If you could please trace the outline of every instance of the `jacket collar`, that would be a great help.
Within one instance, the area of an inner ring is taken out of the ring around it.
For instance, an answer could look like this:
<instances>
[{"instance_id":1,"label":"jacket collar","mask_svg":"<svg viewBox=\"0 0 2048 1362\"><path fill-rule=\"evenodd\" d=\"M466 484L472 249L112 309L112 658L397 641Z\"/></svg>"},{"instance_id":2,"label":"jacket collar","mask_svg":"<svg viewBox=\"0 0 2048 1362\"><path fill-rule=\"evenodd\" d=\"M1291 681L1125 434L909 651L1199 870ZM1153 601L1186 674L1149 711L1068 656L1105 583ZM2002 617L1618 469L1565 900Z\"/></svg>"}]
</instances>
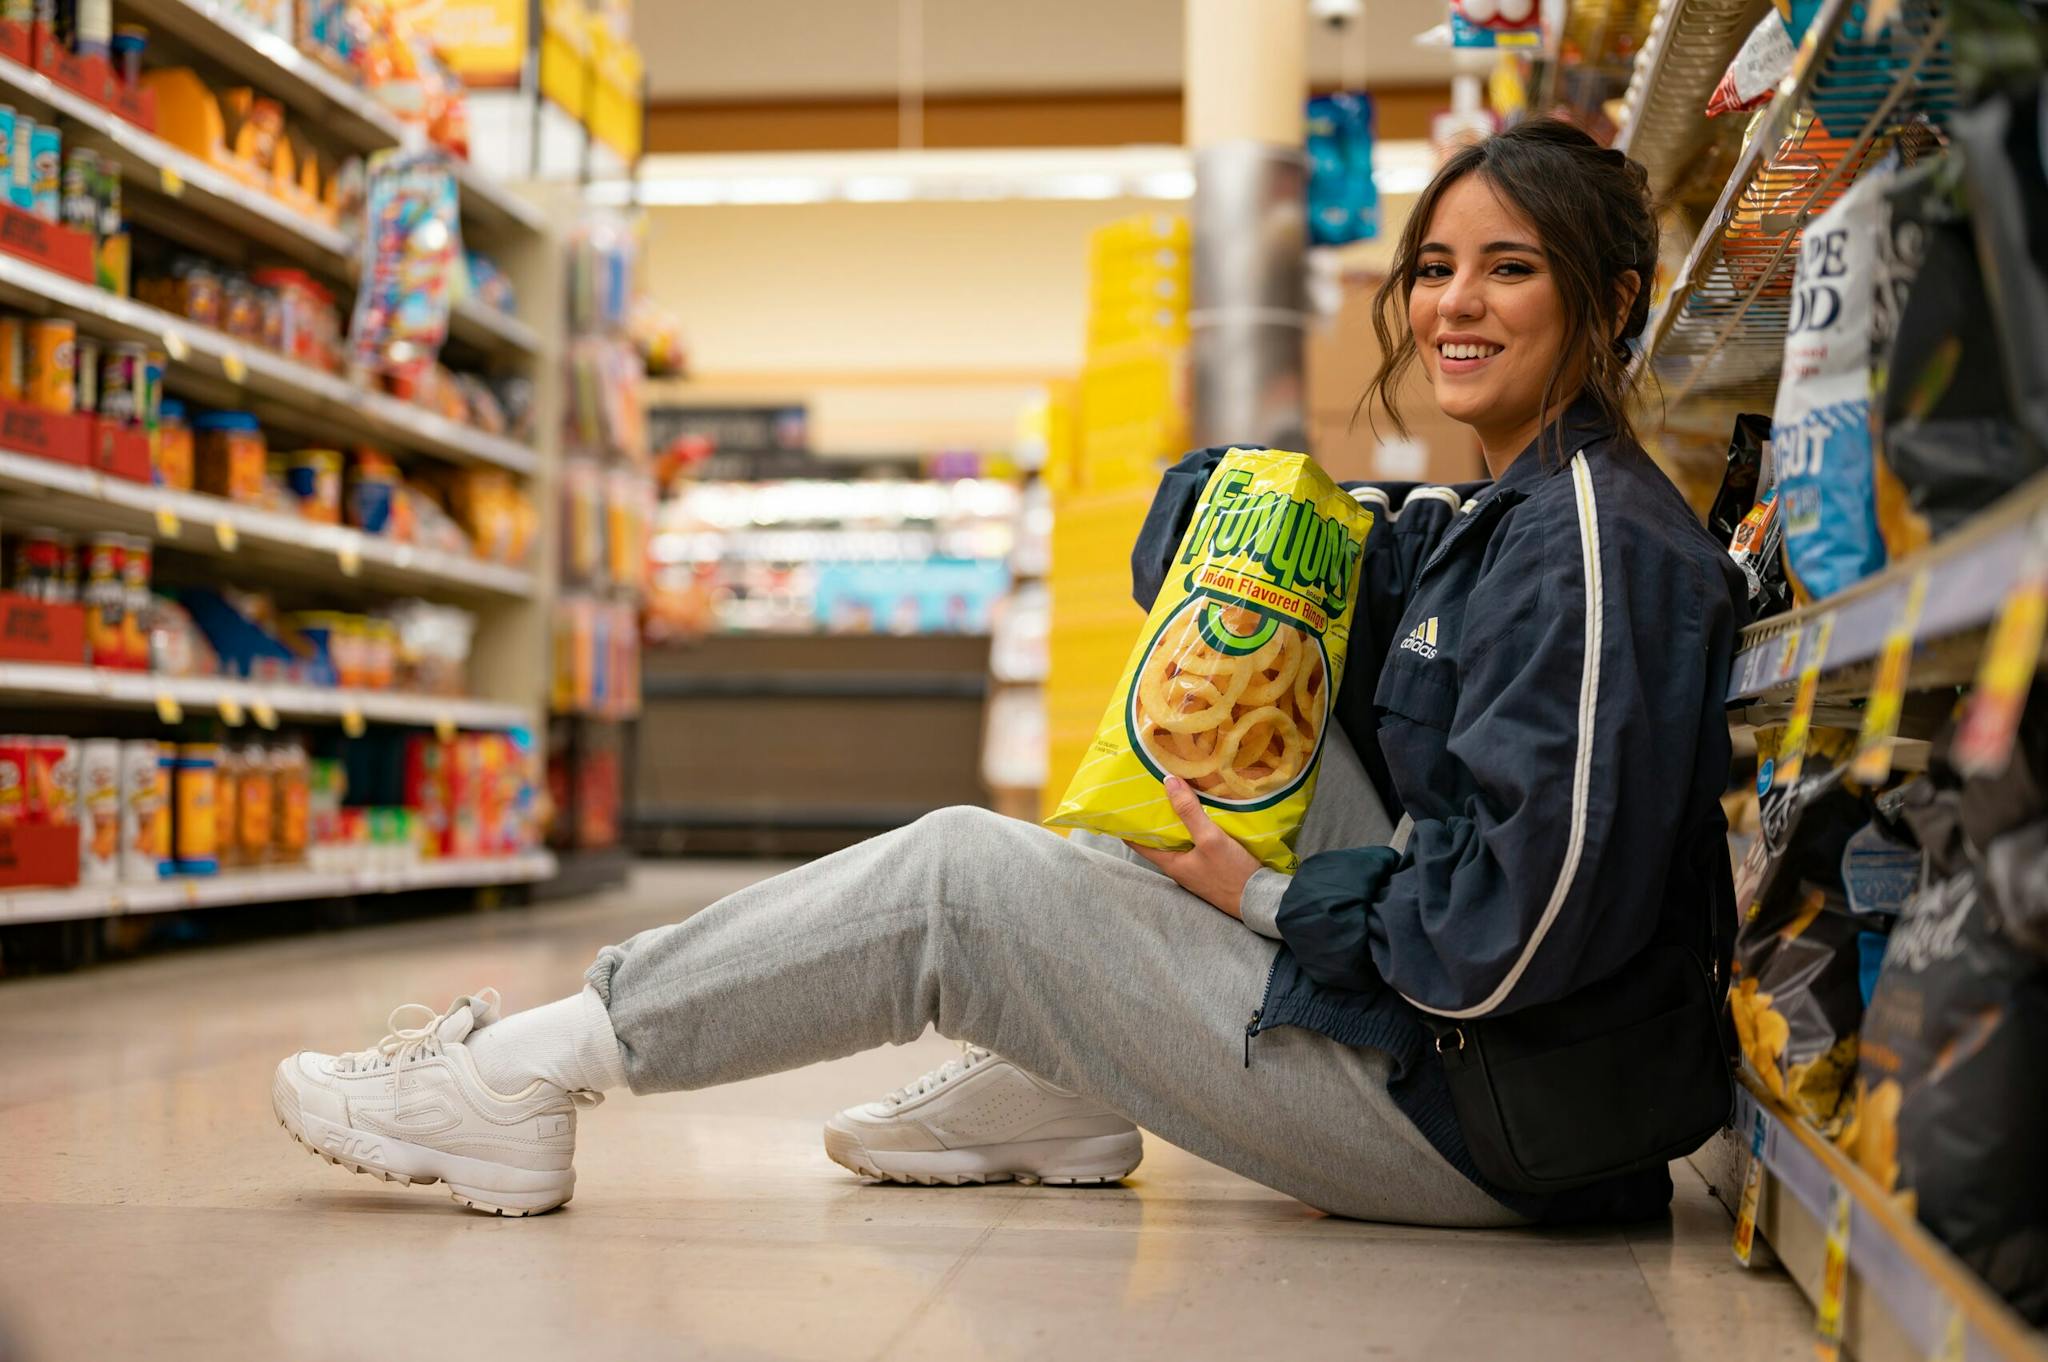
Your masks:
<instances>
[{"instance_id":1,"label":"jacket collar","mask_svg":"<svg viewBox=\"0 0 2048 1362\"><path fill-rule=\"evenodd\" d=\"M1426 574L1468 530L1491 518L1490 512L1507 509L1529 496L1541 482L1562 471L1572 456L1582 449L1610 440L1615 433L1591 398L1581 395L1522 451L1503 474L1471 501L1442 537L1421 570ZM1562 460L1545 461L1545 448L1562 451Z\"/></svg>"}]
</instances>

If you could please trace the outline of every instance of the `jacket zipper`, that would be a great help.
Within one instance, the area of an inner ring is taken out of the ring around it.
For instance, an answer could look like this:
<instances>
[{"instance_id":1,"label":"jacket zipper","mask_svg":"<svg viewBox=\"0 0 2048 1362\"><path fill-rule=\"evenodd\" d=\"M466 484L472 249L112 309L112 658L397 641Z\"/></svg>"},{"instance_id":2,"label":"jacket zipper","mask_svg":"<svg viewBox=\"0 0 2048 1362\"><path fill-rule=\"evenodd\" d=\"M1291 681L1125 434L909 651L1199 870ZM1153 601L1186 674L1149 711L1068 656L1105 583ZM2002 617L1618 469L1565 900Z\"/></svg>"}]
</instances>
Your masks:
<instances>
[{"instance_id":1,"label":"jacket zipper","mask_svg":"<svg viewBox=\"0 0 2048 1362\"><path fill-rule=\"evenodd\" d=\"M1251 1066L1251 1042L1260 1033L1263 1015L1263 999L1271 991L1273 980L1277 972L1281 952L1276 949L1266 977L1265 985L1261 995L1262 1001L1259 1007L1254 1010L1245 1029L1244 1067L1248 1070Z\"/></svg>"}]
</instances>

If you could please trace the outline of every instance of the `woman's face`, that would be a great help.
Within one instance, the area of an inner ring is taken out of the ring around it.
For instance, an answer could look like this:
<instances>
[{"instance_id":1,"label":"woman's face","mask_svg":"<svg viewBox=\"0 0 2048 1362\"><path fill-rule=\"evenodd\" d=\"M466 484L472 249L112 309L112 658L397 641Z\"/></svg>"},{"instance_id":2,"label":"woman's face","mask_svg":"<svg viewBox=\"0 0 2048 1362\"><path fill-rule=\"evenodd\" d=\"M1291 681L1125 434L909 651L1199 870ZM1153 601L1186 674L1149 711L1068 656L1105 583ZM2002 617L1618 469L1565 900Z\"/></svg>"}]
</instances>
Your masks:
<instances>
[{"instance_id":1,"label":"woman's face","mask_svg":"<svg viewBox=\"0 0 2048 1362\"><path fill-rule=\"evenodd\" d=\"M1465 175L1442 194L1424 233L1409 301L1409 320L1417 347L1443 412L1477 431L1496 474L1503 470L1496 457L1512 460L1541 429L1543 391L1565 343L1565 318L1555 280L1535 230L1478 174Z\"/></svg>"}]
</instances>

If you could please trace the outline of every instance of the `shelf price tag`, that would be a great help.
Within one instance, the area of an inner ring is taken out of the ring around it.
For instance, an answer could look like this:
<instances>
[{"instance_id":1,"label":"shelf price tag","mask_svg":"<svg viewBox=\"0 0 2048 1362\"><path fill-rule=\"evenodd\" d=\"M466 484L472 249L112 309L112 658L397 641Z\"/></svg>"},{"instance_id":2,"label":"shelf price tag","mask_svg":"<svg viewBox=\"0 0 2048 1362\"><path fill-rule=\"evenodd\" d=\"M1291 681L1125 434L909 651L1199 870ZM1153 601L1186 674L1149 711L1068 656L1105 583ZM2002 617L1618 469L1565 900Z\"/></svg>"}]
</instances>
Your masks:
<instances>
[{"instance_id":1,"label":"shelf price tag","mask_svg":"<svg viewBox=\"0 0 2048 1362\"><path fill-rule=\"evenodd\" d=\"M1825 663L1835 618L1831 614L1823 617L1817 626L1815 636L1799 675L1799 683L1793 707L1781 745L1775 777L1777 783L1790 784L1799 778L1807 745L1820 675Z\"/></svg>"},{"instance_id":2,"label":"shelf price tag","mask_svg":"<svg viewBox=\"0 0 2048 1362\"><path fill-rule=\"evenodd\" d=\"M221 363L224 374L232 382L239 385L246 381L248 373L246 361L239 352L232 350L222 352Z\"/></svg>"},{"instance_id":3,"label":"shelf price tag","mask_svg":"<svg viewBox=\"0 0 2048 1362\"><path fill-rule=\"evenodd\" d=\"M1762 1109L1753 1111L1753 1124L1734 1234L1733 1249L1736 1260L1745 1267L1751 1266L1754 1241L1755 1223L1764 1171L1765 1119Z\"/></svg>"},{"instance_id":4,"label":"shelf price tag","mask_svg":"<svg viewBox=\"0 0 2048 1362\"><path fill-rule=\"evenodd\" d=\"M1867 696L1862 727L1850 771L1854 779L1868 786L1881 785L1891 772L1893 742L1897 734L1917 626L1928 588L1928 576L1923 570L1911 580L1904 609L1885 639L1871 693Z\"/></svg>"},{"instance_id":5,"label":"shelf price tag","mask_svg":"<svg viewBox=\"0 0 2048 1362\"><path fill-rule=\"evenodd\" d=\"M343 535L337 546L336 552L339 569L345 577L353 578L360 575L362 565L360 537L353 533Z\"/></svg>"},{"instance_id":6,"label":"shelf price tag","mask_svg":"<svg viewBox=\"0 0 2048 1362\"><path fill-rule=\"evenodd\" d=\"M2021 573L2003 603L1986 645L1953 747L1952 762L1963 775L1996 775L2005 769L2048 630L2048 514L2035 520Z\"/></svg>"},{"instance_id":7,"label":"shelf price tag","mask_svg":"<svg viewBox=\"0 0 2048 1362\"><path fill-rule=\"evenodd\" d=\"M365 721L359 709L352 705L343 706L340 717L344 734L350 738L360 738L365 730Z\"/></svg>"},{"instance_id":8,"label":"shelf price tag","mask_svg":"<svg viewBox=\"0 0 2048 1362\"><path fill-rule=\"evenodd\" d=\"M1773 684L1789 679L1794 675L1802 636L1801 630L1794 628L1783 638Z\"/></svg>"},{"instance_id":9,"label":"shelf price tag","mask_svg":"<svg viewBox=\"0 0 2048 1362\"><path fill-rule=\"evenodd\" d=\"M162 334L163 347L171 361L182 362L189 356L190 348L183 336L174 330L168 330Z\"/></svg>"},{"instance_id":10,"label":"shelf price tag","mask_svg":"<svg viewBox=\"0 0 2048 1362\"><path fill-rule=\"evenodd\" d=\"M267 700L260 698L252 698L249 705L250 715L258 726L266 730L274 730L278 728L279 722L275 709Z\"/></svg>"},{"instance_id":11,"label":"shelf price tag","mask_svg":"<svg viewBox=\"0 0 2048 1362\"><path fill-rule=\"evenodd\" d=\"M215 529L216 541L223 552L232 553L237 550L239 543L239 534L237 526L231 521L224 519L216 522Z\"/></svg>"},{"instance_id":12,"label":"shelf price tag","mask_svg":"<svg viewBox=\"0 0 2048 1362\"><path fill-rule=\"evenodd\" d=\"M168 164L161 166L160 181L163 192L173 198L182 196L185 183L180 173Z\"/></svg>"},{"instance_id":13,"label":"shelf price tag","mask_svg":"<svg viewBox=\"0 0 2048 1362\"><path fill-rule=\"evenodd\" d=\"M158 535L166 539L177 539L181 531L180 521L175 511L169 505L159 505L155 511L155 523Z\"/></svg>"},{"instance_id":14,"label":"shelf price tag","mask_svg":"<svg viewBox=\"0 0 2048 1362\"><path fill-rule=\"evenodd\" d=\"M1966 1362L1968 1333L1966 1317L1961 1307L1952 1303L1947 1317L1942 1340L1935 1355L1935 1362Z\"/></svg>"},{"instance_id":15,"label":"shelf price tag","mask_svg":"<svg viewBox=\"0 0 2048 1362\"><path fill-rule=\"evenodd\" d=\"M224 695L219 699L218 706L219 714L224 724L230 727L240 727L245 721L246 716L240 700L231 695Z\"/></svg>"},{"instance_id":16,"label":"shelf price tag","mask_svg":"<svg viewBox=\"0 0 2048 1362\"><path fill-rule=\"evenodd\" d=\"M452 716L445 713L436 715L434 722L434 730L438 739L444 742L450 742L454 740L457 734L457 726Z\"/></svg>"},{"instance_id":17,"label":"shelf price tag","mask_svg":"<svg viewBox=\"0 0 2048 1362\"><path fill-rule=\"evenodd\" d=\"M1830 1185L1830 1204L1816 1322L1815 1352L1818 1362L1837 1362L1840 1356L1847 1279L1850 1220L1853 1197L1841 1183L1833 1181Z\"/></svg>"},{"instance_id":18,"label":"shelf price tag","mask_svg":"<svg viewBox=\"0 0 2048 1362\"><path fill-rule=\"evenodd\" d=\"M155 708L161 723L174 726L181 723L183 719L182 707L177 699L168 692L160 691L155 695Z\"/></svg>"}]
</instances>

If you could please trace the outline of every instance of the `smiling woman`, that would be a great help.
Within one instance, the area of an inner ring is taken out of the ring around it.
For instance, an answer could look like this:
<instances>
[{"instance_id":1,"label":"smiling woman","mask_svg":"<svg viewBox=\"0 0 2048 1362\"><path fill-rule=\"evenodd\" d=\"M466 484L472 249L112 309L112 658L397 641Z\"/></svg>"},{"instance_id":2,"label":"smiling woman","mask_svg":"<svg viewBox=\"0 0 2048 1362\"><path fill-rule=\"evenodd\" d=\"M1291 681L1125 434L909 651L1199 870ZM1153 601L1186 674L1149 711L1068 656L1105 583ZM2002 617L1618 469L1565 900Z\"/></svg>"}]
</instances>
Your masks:
<instances>
[{"instance_id":1,"label":"smiling woman","mask_svg":"<svg viewBox=\"0 0 2048 1362\"><path fill-rule=\"evenodd\" d=\"M1405 435L1406 427L1392 397L1409 365L1420 358L1444 413L1475 428L1495 476L1583 390L1613 429L1633 438L1627 414L1629 344L1645 326L1658 237L1641 167L1561 121L1534 120L1454 153L1423 195L1398 244L1393 269L1375 301L1375 326L1385 358L1363 401L1377 404Z\"/></svg>"}]
</instances>

